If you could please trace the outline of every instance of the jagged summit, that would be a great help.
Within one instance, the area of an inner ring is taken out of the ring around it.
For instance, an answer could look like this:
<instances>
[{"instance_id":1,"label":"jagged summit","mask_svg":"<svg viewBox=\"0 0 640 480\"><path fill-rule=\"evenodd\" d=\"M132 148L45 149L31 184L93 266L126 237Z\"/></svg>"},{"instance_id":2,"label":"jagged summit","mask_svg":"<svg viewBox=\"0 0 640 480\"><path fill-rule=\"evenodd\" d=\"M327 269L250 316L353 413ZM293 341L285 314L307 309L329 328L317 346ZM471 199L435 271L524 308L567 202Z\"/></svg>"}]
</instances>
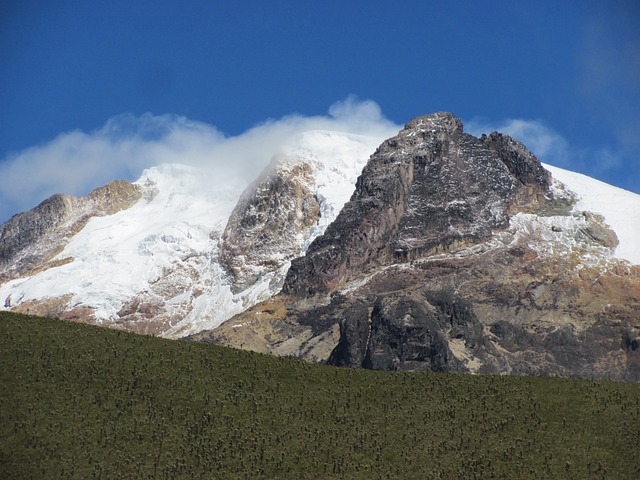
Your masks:
<instances>
[{"instance_id":1,"label":"jagged summit","mask_svg":"<svg viewBox=\"0 0 640 480\"><path fill-rule=\"evenodd\" d=\"M286 279L284 289L286 293L331 291L345 284L353 272L365 267L367 263L386 264L410 260L438 251L450 250L488 238L494 231L508 227L510 215L522 211L532 211L551 201L550 185L552 177L522 144L505 135L495 134L479 139L463 133L462 122L450 113L439 113L412 119L397 136L385 141L372 156L357 182L354 194L325 234L314 241L305 256L294 261Z\"/></svg>"},{"instance_id":2,"label":"jagged summit","mask_svg":"<svg viewBox=\"0 0 640 480\"><path fill-rule=\"evenodd\" d=\"M415 118L396 136L384 141L371 157L356 183L355 191L334 222L309 247L305 255L292 261L281 294L240 314L216 330L193 338L338 365L380 369L423 370L448 370L489 373L550 374L640 380L639 318L640 298L640 269L615 259L613 252L619 240L600 215L576 209L580 196L559 183L521 142L497 132L479 139L464 133L460 120L447 112Z\"/></svg>"}]
</instances>

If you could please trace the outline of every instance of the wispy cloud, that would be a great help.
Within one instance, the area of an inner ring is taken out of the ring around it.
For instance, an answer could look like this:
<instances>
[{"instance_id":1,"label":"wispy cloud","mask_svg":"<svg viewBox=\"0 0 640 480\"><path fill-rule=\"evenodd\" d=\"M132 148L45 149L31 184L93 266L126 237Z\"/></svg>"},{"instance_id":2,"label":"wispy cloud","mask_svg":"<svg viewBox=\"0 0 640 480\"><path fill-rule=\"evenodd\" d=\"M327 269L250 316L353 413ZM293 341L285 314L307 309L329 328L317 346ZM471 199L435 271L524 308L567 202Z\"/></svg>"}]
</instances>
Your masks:
<instances>
[{"instance_id":1,"label":"wispy cloud","mask_svg":"<svg viewBox=\"0 0 640 480\"><path fill-rule=\"evenodd\" d=\"M477 118L465 123L465 132L478 136L496 131L507 134L519 140L540 159L557 166L566 168L575 167L576 159L572 156L568 142L559 134L539 120L510 119L494 122Z\"/></svg>"},{"instance_id":2,"label":"wispy cloud","mask_svg":"<svg viewBox=\"0 0 640 480\"><path fill-rule=\"evenodd\" d=\"M555 166L592 175L596 175L618 167L624 163L624 155L607 147L603 147L592 149L571 145L564 137L540 120L508 119L495 122L477 118L465 123L465 131L476 136L497 131L510 135L520 141L542 161Z\"/></svg>"},{"instance_id":3,"label":"wispy cloud","mask_svg":"<svg viewBox=\"0 0 640 480\"><path fill-rule=\"evenodd\" d=\"M332 105L327 115L311 117L295 114L279 119L268 120L235 137L226 137L216 127L178 116L145 114L141 116L125 114L109 119L103 127L91 132L74 131L61 134L45 144L29 148L0 161L0 222L6 221L10 215L32 208L39 202L56 193L83 195L95 188L115 179L135 180L144 168L165 163L179 163L209 167L252 178L269 162L272 156L285 150L301 132L312 130L330 130L387 137L394 135L401 128L384 117L378 105L370 100L361 101L352 96Z\"/></svg>"},{"instance_id":4,"label":"wispy cloud","mask_svg":"<svg viewBox=\"0 0 640 480\"><path fill-rule=\"evenodd\" d=\"M4 218L13 213L30 208L40 201L55 193L84 194L96 187L118 178L133 179L146 167L161 163L204 160L206 152L222 141L224 137L215 128L172 115L155 116L148 114L137 117L127 113L111 119L101 128L89 133L75 131L61 134L46 144L29 148L6 159L0 163L0 196L2 203L0 215Z\"/></svg>"}]
</instances>

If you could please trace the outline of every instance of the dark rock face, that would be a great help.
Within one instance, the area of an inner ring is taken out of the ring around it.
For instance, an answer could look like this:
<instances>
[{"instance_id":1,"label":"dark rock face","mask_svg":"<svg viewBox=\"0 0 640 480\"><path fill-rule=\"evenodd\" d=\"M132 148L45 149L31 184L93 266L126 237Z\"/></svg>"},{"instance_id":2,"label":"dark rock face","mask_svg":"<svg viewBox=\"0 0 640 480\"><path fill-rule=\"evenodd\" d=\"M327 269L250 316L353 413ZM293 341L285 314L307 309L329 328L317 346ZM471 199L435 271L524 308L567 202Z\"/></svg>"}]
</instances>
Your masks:
<instances>
[{"instance_id":1,"label":"dark rock face","mask_svg":"<svg viewBox=\"0 0 640 480\"><path fill-rule=\"evenodd\" d=\"M361 367L379 370L408 370L455 371L462 370L461 362L456 359L449 347L449 340L454 339L462 339L470 348L477 350L482 330L482 326L474 314L468 303L449 292L429 292L420 294L396 294L377 298L369 309L360 304L360 315L347 317L340 323L340 340L327 362L339 366ZM366 312L367 316L361 316Z\"/></svg>"},{"instance_id":2,"label":"dark rock face","mask_svg":"<svg viewBox=\"0 0 640 480\"><path fill-rule=\"evenodd\" d=\"M492 132L489 136L483 135L480 139L480 143L494 151L507 167L513 176L517 179L524 185L537 185L547 190L551 184L549 174L531 152L529 152L523 144L509 136L496 132Z\"/></svg>"},{"instance_id":3,"label":"dark rock face","mask_svg":"<svg viewBox=\"0 0 640 480\"><path fill-rule=\"evenodd\" d=\"M491 236L494 230L507 227L510 213L538 207L549 193L550 175L524 146L509 137L497 134L481 140L463 133L461 122L451 114L439 113L414 119L395 137L384 142L372 156L357 183L355 192L338 217L328 228L324 235L313 242L306 255L293 262L284 286L285 293L304 295L328 292L340 287L351 277L352 272L364 269L371 264L390 264L413 259L464 244L474 243Z\"/></svg>"},{"instance_id":4,"label":"dark rock face","mask_svg":"<svg viewBox=\"0 0 640 480\"><path fill-rule=\"evenodd\" d=\"M367 287L334 308L334 317L340 318L340 339L326 362L333 365L369 368L382 370L443 371L562 376L640 381L640 330L636 311L640 304L638 271L600 277L600 282L610 288L619 288L619 297L607 296L613 302L627 302L604 314L606 296L590 290L591 274L583 280L560 280L561 273L548 271L554 291L541 294L541 286L531 282L536 275L520 277L521 271L509 271L498 284L483 283L484 271L469 272L466 265L442 265L420 272L387 271ZM449 286L458 282L468 283L458 293L434 288ZM384 293L384 286L388 281L398 290L393 293ZM484 263L482 259L478 266L480 271L488 268ZM495 272L505 268L505 264L496 264ZM444 274L442 278L433 278L434 271ZM412 289L417 284L425 287Z\"/></svg>"}]
</instances>

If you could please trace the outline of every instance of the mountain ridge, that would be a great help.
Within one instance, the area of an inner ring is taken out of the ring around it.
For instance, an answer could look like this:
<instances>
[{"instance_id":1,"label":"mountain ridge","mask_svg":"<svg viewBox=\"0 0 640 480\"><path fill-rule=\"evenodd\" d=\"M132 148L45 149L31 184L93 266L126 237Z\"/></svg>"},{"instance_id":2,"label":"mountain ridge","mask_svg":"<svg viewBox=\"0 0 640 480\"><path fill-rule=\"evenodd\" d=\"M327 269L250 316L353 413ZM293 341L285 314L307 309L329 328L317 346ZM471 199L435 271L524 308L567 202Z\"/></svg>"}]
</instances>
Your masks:
<instances>
[{"instance_id":1,"label":"mountain ridge","mask_svg":"<svg viewBox=\"0 0 640 480\"><path fill-rule=\"evenodd\" d=\"M442 112L412 119L394 138L382 139L323 131L303 133L252 185L176 164L148 170L133 187L141 193L136 203L114 215L91 218L51 260L66 263L0 284L0 303L14 310L51 315L175 338L186 337L320 362L385 369L436 369L491 373L521 373L574 375L637 380L639 376L638 341L640 337L640 267L620 258L640 256L632 244L640 217L640 202L631 194L613 192L610 197L628 206L628 218L614 215L613 201L606 204L607 215L589 213L599 207L589 196L591 182L556 168L553 175L518 141L498 132L476 138L463 132L463 123L452 114ZM579 353L587 336L598 346L593 353ZM615 190L601 185L596 190L607 195ZM555 178L556 174L568 181L566 187ZM571 192L572 181L581 192Z\"/></svg>"}]
</instances>

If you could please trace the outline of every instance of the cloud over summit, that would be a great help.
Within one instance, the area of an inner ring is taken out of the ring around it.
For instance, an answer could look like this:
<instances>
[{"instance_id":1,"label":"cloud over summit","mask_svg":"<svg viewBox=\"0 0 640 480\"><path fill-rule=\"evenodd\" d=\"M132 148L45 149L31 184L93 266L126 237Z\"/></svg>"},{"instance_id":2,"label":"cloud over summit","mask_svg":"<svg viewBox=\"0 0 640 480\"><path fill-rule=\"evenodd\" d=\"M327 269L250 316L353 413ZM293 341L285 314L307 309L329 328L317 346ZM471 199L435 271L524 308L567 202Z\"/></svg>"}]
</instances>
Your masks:
<instances>
[{"instance_id":1,"label":"cloud over summit","mask_svg":"<svg viewBox=\"0 0 640 480\"><path fill-rule=\"evenodd\" d=\"M332 104L326 116L306 116L295 114L278 119L268 120L237 136L227 137L216 127L175 115L155 115L148 113L142 115L122 114L110 119L101 127L91 132L74 131L63 133L47 143L29 148L4 158L0 163L0 222L6 221L11 215L30 209L53 194L60 193L83 195L95 188L115 179L136 180L144 168L167 163L179 163L211 168L217 171L253 178L270 160L272 156L284 150L302 132L312 130L331 130L357 134L379 135L385 137L394 135L400 127L383 117L380 106L370 100L359 101L351 95L346 100Z\"/></svg>"},{"instance_id":2,"label":"cloud over summit","mask_svg":"<svg viewBox=\"0 0 640 480\"><path fill-rule=\"evenodd\" d=\"M274 156L295 147L299 135L306 131L325 130L387 138L396 134L403 127L387 119L376 102L350 96L331 105L326 115L312 116L293 114L277 119L269 119L236 136L227 136L217 127L176 115L122 114L109 119L102 127L90 132L76 130L60 134L49 142L9 155L0 161L0 224L12 215L32 208L51 195L58 193L85 195L93 189L116 179L136 180L145 168L161 164L174 163L205 167L220 181L221 175L247 183L255 178ZM477 136L494 131L504 132L521 141L544 162L563 168L593 175L618 169L623 162L622 153L609 148L581 149L569 144L565 138L542 121L521 119L494 121L475 118L465 121L465 131Z\"/></svg>"}]
</instances>

